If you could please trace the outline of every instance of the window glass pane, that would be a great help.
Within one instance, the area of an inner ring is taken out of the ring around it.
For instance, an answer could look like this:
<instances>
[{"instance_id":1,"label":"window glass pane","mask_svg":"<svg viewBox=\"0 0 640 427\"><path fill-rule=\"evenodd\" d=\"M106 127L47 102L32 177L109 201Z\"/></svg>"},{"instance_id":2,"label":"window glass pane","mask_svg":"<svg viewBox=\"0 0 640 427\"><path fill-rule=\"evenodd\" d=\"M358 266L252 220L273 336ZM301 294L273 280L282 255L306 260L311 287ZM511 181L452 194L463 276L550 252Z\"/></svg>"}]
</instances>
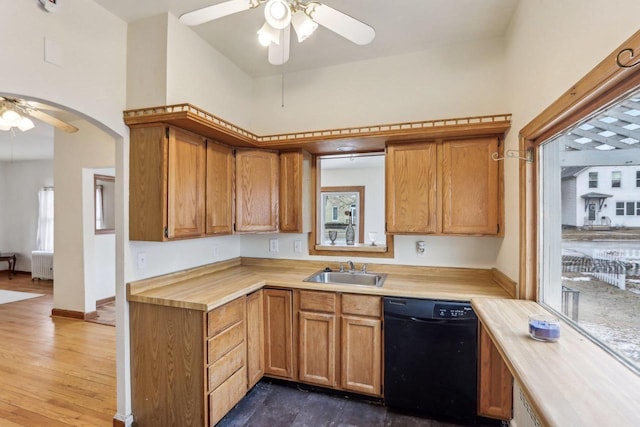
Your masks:
<instances>
[{"instance_id":1,"label":"window glass pane","mask_svg":"<svg viewBox=\"0 0 640 427\"><path fill-rule=\"evenodd\" d=\"M634 215L635 213L635 208L634 210L635 204L634 202L627 202L626 205L626 215Z\"/></svg>"},{"instance_id":2,"label":"window glass pane","mask_svg":"<svg viewBox=\"0 0 640 427\"><path fill-rule=\"evenodd\" d=\"M540 183L538 237L541 243L539 247L539 300L565 317L639 371L640 369L640 147L626 147L616 142L615 137L624 136L640 140L640 130L629 130L634 119L623 114L634 105L640 110L640 96L635 96L588 120L541 146L539 156L540 163L538 176ZM600 133L613 126L620 130L618 136L614 136L608 149L603 148L605 140L586 145L576 140L588 133ZM606 184L597 191L597 176L611 177L611 189Z\"/></svg>"},{"instance_id":3,"label":"window glass pane","mask_svg":"<svg viewBox=\"0 0 640 427\"><path fill-rule=\"evenodd\" d=\"M613 171L612 174L612 187L615 188L619 188L621 185L621 172L619 171Z\"/></svg>"}]
</instances>

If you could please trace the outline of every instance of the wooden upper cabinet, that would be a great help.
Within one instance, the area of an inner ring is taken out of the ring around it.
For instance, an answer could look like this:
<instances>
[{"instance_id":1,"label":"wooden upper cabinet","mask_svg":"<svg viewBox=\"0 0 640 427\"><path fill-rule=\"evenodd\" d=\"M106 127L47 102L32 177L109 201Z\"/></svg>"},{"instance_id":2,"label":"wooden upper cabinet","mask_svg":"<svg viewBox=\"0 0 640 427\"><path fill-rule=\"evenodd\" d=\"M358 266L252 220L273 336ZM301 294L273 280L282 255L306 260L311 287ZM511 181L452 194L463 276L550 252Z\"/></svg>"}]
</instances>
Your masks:
<instances>
[{"instance_id":1,"label":"wooden upper cabinet","mask_svg":"<svg viewBox=\"0 0 640 427\"><path fill-rule=\"evenodd\" d=\"M279 197L279 223L280 231L285 232L294 232L299 233L303 232L303 204L302 200L303 194L303 152L284 152L280 154L280 174Z\"/></svg>"},{"instance_id":2,"label":"wooden upper cabinet","mask_svg":"<svg viewBox=\"0 0 640 427\"><path fill-rule=\"evenodd\" d=\"M130 240L158 241L201 236L204 232L205 160L205 139L191 133L167 126L154 126L130 129Z\"/></svg>"},{"instance_id":3,"label":"wooden upper cabinet","mask_svg":"<svg viewBox=\"0 0 640 427\"><path fill-rule=\"evenodd\" d=\"M233 230L233 178L234 164L233 151L230 147L208 140L206 147L206 224L205 232L209 235L231 234Z\"/></svg>"},{"instance_id":4,"label":"wooden upper cabinet","mask_svg":"<svg viewBox=\"0 0 640 427\"><path fill-rule=\"evenodd\" d=\"M204 211L205 177L205 139L194 134L174 128L170 128L169 137L168 184L168 238L175 238L201 236L204 232Z\"/></svg>"},{"instance_id":5,"label":"wooden upper cabinet","mask_svg":"<svg viewBox=\"0 0 640 427\"><path fill-rule=\"evenodd\" d=\"M386 202L387 232L395 234L493 235L503 234L502 219L503 202L501 164L492 159L493 152L500 154L498 137L490 136L441 141L393 144L387 147L386 170Z\"/></svg>"},{"instance_id":6,"label":"wooden upper cabinet","mask_svg":"<svg viewBox=\"0 0 640 427\"><path fill-rule=\"evenodd\" d=\"M277 153L269 151L253 150L237 150L236 155L236 232L273 232L278 231L278 193L279 171L279 158Z\"/></svg>"},{"instance_id":7,"label":"wooden upper cabinet","mask_svg":"<svg viewBox=\"0 0 640 427\"><path fill-rule=\"evenodd\" d=\"M488 137L478 139L447 141L442 144L442 202L443 210L442 232L448 234L471 234L494 235L499 234L499 164L491 158L491 154L498 151L498 138Z\"/></svg>"},{"instance_id":8,"label":"wooden upper cabinet","mask_svg":"<svg viewBox=\"0 0 640 427\"><path fill-rule=\"evenodd\" d=\"M387 232L402 234L436 233L437 229L436 186L436 143L405 143L388 145L386 159L386 212Z\"/></svg>"}]
</instances>

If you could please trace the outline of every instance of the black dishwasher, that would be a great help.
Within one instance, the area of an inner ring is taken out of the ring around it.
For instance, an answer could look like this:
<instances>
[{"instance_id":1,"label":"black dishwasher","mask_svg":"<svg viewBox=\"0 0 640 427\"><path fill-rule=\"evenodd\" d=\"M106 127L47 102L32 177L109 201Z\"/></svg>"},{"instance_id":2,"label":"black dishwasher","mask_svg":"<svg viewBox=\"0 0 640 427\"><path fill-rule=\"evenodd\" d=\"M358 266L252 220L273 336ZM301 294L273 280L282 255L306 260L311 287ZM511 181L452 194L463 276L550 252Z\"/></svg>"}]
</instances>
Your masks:
<instances>
[{"instance_id":1,"label":"black dishwasher","mask_svg":"<svg viewBox=\"0 0 640 427\"><path fill-rule=\"evenodd\" d=\"M384 387L385 405L390 408L422 415L437 419L473 425L486 424L489 420L477 417L477 318L469 303L449 301L386 297L384 301Z\"/></svg>"}]
</instances>

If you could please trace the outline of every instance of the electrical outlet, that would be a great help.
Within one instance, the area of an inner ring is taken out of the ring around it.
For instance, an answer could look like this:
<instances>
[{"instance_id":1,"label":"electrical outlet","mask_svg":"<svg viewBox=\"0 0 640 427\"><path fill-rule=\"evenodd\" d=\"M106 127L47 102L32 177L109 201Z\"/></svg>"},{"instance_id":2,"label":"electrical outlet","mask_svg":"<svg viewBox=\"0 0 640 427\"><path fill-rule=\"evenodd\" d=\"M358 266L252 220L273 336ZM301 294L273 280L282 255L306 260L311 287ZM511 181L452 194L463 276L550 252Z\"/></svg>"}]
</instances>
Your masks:
<instances>
[{"instance_id":1,"label":"electrical outlet","mask_svg":"<svg viewBox=\"0 0 640 427\"><path fill-rule=\"evenodd\" d=\"M416 248L417 256L422 257L426 256L425 255L426 249L426 245L424 241L417 241L416 244Z\"/></svg>"},{"instance_id":2,"label":"electrical outlet","mask_svg":"<svg viewBox=\"0 0 640 427\"><path fill-rule=\"evenodd\" d=\"M294 240L294 253L302 253L302 249L301 240Z\"/></svg>"},{"instance_id":3,"label":"electrical outlet","mask_svg":"<svg viewBox=\"0 0 640 427\"><path fill-rule=\"evenodd\" d=\"M137 266L138 270L141 270L146 268L147 262L146 253L144 252L139 252L137 255Z\"/></svg>"},{"instance_id":4,"label":"electrical outlet","mask_svg":"<svg viewBox=\"0 0 640 427\"><path fill-rule=\"evenodd\" d=\"M269 240L269 251L272 252L278 252L279 250L278 239L276 238L274 238Z\"/></svg>"},{"instance_id":5,"label":"electrical outlet","mask_svg":"<svg viewBox=\"0 0 640 427\"><path fill-rule=\"evenodd\" d=\"M218 259L219 255L219 246L215 245L214 245L212 249L212 254L214 259Z\"/></svg>"}]
</instances>

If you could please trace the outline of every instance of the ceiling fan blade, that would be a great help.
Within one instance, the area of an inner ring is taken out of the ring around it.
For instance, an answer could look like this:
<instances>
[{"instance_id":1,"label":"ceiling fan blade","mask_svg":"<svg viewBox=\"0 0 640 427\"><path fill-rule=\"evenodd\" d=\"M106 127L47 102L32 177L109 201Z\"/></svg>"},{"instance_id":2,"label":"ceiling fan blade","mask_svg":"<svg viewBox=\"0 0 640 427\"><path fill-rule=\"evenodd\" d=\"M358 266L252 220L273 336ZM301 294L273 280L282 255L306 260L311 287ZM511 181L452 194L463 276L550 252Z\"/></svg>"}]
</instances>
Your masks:
<instances>
[{"instance_id":1,"label":"ceiling fan blade","mask_svg":"<svg viewBox=\"0 0 640 427\"><path fill-rule=\"evenodd\" d=\"M179 18L180 23L190 26L196 26L209 21L213 20L239 12L249 10L252 6L252 0L228 0L230 1L223 2L182 14Z\"/></svg>"},{"instance_id":2,"label":"ceiling fan blade","mask_svg":"<svg viewBox=\"0 0 640 427\"><path fill-rule=\"evenodd\" d=\"M314 21L345 38L359 45L365 45L370 43L375 38L375 30L370 26L354 18L326 5L317 3L310 12L310 16Z\"/></svg>"},{"instance_id":3,"label":"ceiling fan blade","mask_svg":"<svg viewBox=\"0 0 640 427\"><path fill-rule=\"evenodd\" d=\"M28 108L22 108L22 111L31 116L48 124L56 127L66 132L70 133L74 133L78 131L78 128L70 124L63 121L43 112L36 109Z\"/></svg>"},{"instance_id":4,"label":"ceiling fan blade","mask_svg":"<svg viewBox=\"0 0 640 427\"><path fill-rule=\"evenodd\" d=\"M270 64L275 65L281 65L287 62L289 58L290 44L290 26L288 26L281 30L280 31L280 44L272 43L269 45L268 56L268 60Z\"/></svg>"}]
</instances>

